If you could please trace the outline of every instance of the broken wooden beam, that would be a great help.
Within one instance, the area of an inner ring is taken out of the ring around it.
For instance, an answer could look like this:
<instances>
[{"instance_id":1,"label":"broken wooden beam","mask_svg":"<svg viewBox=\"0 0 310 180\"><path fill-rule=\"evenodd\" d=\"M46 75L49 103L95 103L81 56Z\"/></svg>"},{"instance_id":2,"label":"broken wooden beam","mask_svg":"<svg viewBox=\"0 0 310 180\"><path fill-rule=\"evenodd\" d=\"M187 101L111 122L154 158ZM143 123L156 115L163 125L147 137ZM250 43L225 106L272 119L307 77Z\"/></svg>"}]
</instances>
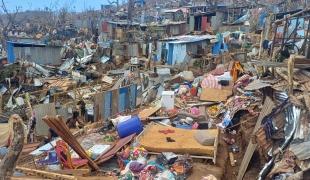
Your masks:
<instances>
[{"instance_id":1,"label":"broken wooden beam","mask_svg":"<svg viewBox=\"0 0 310 180\"><path fill-rule=\"evenodd\" d=\"M237 178L237 180L242 180L251 159L257 146L257 144L253 144L252 141L252 139L251 138L247 148L240 166ZM275 105L273 101L268 97L267 97L263 106L263 108L259 116L252 134L253 136L261 125L261 123L264 117L271 113L273 108Z\"/></svg>"},{"instance_id":2,"label":"broken wooden beam","mask_svg":"<svg viewBox=\"0 0 310 180\"><path fill-rule=\"evenodd\" d=\"M16 170L26 174L29 175L35 175L40 177L52 179L59 180L76 180L77 178L73 176L67 175L51 172L40 170L33 169L22 167L16 167Z\"/></svg>"}]
</instances>

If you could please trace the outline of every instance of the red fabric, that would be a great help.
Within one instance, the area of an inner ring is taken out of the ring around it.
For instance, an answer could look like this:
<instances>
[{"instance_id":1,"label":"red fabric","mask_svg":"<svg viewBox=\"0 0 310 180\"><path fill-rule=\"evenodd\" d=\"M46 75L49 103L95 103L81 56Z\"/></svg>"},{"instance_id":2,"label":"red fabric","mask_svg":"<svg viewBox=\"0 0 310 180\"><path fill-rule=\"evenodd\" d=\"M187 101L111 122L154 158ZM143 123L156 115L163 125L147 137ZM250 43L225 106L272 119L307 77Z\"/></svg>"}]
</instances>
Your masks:
<instances>
[{"instance_id":1,"label":"red fabric","mask_svg":"<svg viewBox=\"0 0 310 180\"><path fill-rule=\"evenodd\" d=\"M11 144L12 140L12 134L10 134L7 142L7 143L8 148Z\"/></svg>"},{"instance_id":2,"label":"red fabric","mask_svg":"<svg viewBox=\"0 0 310 180\"><path fill-rule=\"evenodd\" d=\"M201 31L207 31L207 16L203 16L202 18L201 27Z\"/></svg>"},{"instance_id":3,"label":"red fabric","mask_svg":"<svg viewBox=\"0 0 310 180\"><path fill-rule=\"evenodd\" d=\"M171 133L175 133L175 131L170 129L165 129L167 130L159 130L159 133L167 134Z\"/></svg>"}]
</instances>

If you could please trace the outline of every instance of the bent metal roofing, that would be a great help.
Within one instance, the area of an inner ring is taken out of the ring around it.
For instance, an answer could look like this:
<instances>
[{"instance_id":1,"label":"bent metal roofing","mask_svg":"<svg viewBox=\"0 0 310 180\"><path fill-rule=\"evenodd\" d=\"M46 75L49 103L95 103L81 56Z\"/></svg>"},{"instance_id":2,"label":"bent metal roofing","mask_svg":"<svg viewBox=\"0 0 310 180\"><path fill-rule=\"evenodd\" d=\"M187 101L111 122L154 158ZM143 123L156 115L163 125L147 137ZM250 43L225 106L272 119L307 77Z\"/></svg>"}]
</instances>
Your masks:
<instances>
[{"instance_id":1,"label":"bent metal roofing","mask_svg":"<svg viewBox=\"0 0 310 180\"><path fill-rule=\"evenodd\" d=\"M216 39L216 36L214 35L198 35L200 36L194 35L185 35L183 36L177 36L164 39L165 41L169 41L169 43L175 43L173 44L182 43L188 43L197 42L201 41L206 40Z\"/></svg>"}]
</instances>

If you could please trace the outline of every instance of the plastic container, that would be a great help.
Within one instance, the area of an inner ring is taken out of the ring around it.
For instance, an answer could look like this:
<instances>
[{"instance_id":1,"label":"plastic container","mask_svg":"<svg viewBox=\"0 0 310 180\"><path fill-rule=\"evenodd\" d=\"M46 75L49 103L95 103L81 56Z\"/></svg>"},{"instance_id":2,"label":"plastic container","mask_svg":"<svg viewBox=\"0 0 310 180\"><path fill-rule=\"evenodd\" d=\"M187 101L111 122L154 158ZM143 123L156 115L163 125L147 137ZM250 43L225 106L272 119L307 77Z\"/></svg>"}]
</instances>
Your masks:
<instances>
[{"instance_id":1,"label":"plastic container","mask_svg":"<svg viewBox=\"0 0 310 180\"><path fill-rule=\"evenodd\" d=\"M162 94L162 98L161 103L162 107L167 109L168 110L174 109L174 100L175 96L174 95L174 91L163 91Z\"/></svg>"},{"instance_id":2,"label":"plastic container","mask_svg":"<svg viewBox=\"0 0 310 180\"><path fill-rule=\"evenodd\" d=\"M117 131L120 138L123 138L135 133L135 134L139 134L143 130L143 126L139 118L140 117L134 116L133 117L125 121L118 123L117 127Z\"/></svg>"}]
</instances>

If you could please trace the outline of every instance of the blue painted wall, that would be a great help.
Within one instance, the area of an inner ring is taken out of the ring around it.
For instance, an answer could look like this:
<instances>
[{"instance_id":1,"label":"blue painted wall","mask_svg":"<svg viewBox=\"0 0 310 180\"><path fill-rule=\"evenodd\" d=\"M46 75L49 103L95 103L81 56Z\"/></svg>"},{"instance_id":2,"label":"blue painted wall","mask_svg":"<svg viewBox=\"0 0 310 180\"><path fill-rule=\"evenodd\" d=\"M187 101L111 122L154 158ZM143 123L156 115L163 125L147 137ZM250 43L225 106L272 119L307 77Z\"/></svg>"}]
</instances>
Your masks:
<instances>
[{"instance_id":1,"label":"blue painted wall","mask_svg":"<svg viewBox=\"0 0 310 180\"><path fill-rule=\"evenodd\" d=\"M7 54L8 62L10 63L14 63L15 61L14 48L14 44L10 42L7 42Z\"/></svg>"}]
</instances>

